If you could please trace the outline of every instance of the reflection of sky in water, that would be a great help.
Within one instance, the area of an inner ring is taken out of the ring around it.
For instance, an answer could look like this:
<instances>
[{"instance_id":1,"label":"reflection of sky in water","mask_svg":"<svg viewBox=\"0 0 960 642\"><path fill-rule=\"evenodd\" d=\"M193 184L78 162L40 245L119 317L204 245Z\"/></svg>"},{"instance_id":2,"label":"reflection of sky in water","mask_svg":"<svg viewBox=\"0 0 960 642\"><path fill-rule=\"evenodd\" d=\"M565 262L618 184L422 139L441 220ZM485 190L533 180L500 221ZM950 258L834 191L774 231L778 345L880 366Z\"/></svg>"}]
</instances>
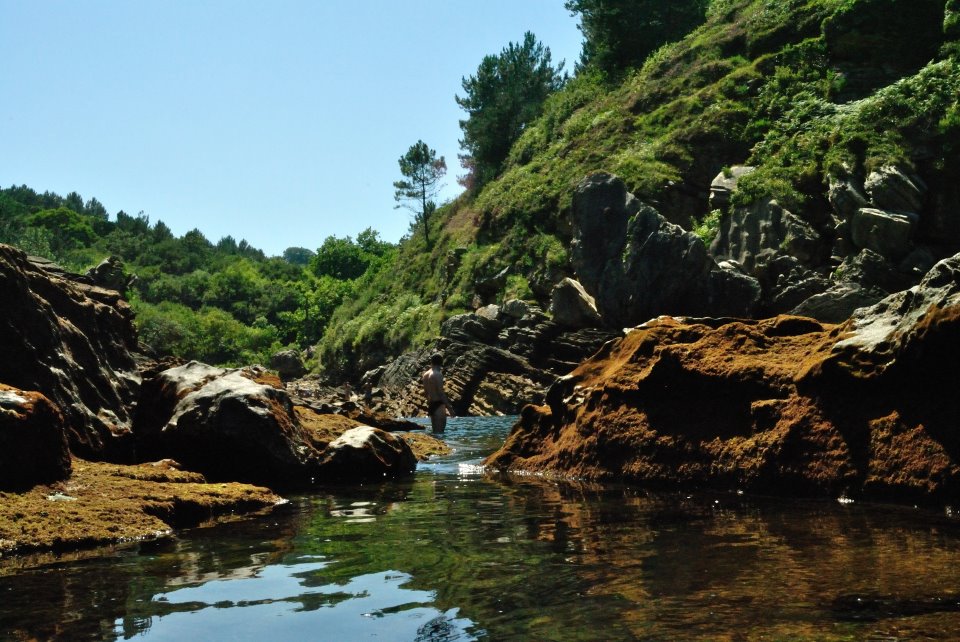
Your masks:
<instances>
[{"instance_id":1,"label":"reflection of sky in water","mask_svg":"<svg viewBox=\"0 0 960 642\"><path fill-rule=\"evenodd\" d=\"M351 640L373 638L380 640L474 640L465 630L473 623L457 617L457 608L442 612L432 606L434 595L430 592L403 588L412 579L408 574L389 571L358 576L343 584L313 585L322 580L322 571L328 562L312 561L297 564L267 566L250 578L211 581L200 585L177 589L154 597L154 603L168 605L173 613L154 617L148 632L150 640L266 640L277 638L296 640Z\"/></svg>"}]
</instances>

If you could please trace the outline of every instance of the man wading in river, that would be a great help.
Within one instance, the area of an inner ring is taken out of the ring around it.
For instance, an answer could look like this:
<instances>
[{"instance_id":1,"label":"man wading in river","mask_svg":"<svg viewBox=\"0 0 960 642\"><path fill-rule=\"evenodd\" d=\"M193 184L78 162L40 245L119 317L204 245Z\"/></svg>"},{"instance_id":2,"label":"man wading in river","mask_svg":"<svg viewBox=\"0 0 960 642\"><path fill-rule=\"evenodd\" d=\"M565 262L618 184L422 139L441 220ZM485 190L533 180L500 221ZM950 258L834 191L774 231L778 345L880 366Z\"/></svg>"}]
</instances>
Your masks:
<instances>
[{"instance_id":1,"label":"man wading in river","mask_svg":"<svg viewBox=\"0 0 960 642\"><path fill-rule=\"evenodd\" d=\"M431 368L421 375L421 381L427 401L427 411L430 418L433 432L438 433L444 432L448 410L451 417L455 416L453 409L447 396L444 391L444 384L442 372L442 354L436 353L431 356Z\"/></svg>"}]
</instances>

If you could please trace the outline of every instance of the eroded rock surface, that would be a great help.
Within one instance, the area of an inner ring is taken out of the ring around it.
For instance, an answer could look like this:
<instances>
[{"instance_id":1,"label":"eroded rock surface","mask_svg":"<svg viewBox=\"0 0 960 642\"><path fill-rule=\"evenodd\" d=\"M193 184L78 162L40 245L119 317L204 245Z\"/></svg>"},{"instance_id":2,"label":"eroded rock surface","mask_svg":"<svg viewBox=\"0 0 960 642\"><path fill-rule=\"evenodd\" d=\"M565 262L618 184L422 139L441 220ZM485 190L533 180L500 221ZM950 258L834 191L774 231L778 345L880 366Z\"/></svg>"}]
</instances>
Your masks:
<instances>
[{"instance_id":1,"label":"eroded rock surface","mask_svg":"<svg viewBox=\"0 0 960 642\"><path fill-rule=\"evenodd\" d=\"M960 254L935 266L918 287L888 298L842 325L823 324L812 319L786 316L759 321L660 318L610 344L550 389L545 406L528 406L502 449L489 458L488 463L501 469L539 471L597 479L618 479L658 486L708 487L790 495L847 496L909 501L955 501L960 495L960 401L957 397L955 367L960 351Z\"/></svg>"},{"instance_id":2,"label":"eroded rock surface","mask_svg":"<svg viewBox=\"0 0 960 642\"><path fill-rule=\"evenodd\" d=\"M140 380L133 354L138 346L132 312L118 292L92 285L82 277L65 273L42 261L32 262L21 250L0 244L0 296L4 311L0 318L0 381L21 390L40 392L52 401L64 415L70 447L74 453L89 458L128 461L133 460L132 411L139 395Z\"/></svg>"},{"instance_id":3,"label":"eroded rock surface","mask_svg":"<svg viewBox=\"0 0 960 642\"><path fill-rule=\"evenodd\" d=\"M428 369L431 355L438 351L443 354L446 390L458 415L516 415L525 404L542 401L547 387L559 376L565 374L620 332L588 327L575 328L558 324L536 307L516 301L508 301L491 316L489 308L484 315L473 313L453 317L443 324L440 339L428 348L403 355L385 367L369 373L364 380L366 387L376 387L380 394L371 400L371 407L379 412L401 416L421 416L425 414L426 402L419 381L421 374Z\"/></svg>"}]
</instances>

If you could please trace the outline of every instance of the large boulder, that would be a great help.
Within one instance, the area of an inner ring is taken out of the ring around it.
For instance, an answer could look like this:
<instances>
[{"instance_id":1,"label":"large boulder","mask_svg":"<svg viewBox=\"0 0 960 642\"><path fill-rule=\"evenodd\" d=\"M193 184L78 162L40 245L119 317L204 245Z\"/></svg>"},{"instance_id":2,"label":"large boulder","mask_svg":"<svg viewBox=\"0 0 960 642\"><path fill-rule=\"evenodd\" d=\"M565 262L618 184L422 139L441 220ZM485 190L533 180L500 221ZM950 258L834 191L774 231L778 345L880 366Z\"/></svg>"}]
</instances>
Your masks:
<instances>
[{"instance_id":1,"label":"large boulder","mask_svg":"<svg viewBox=\"0 0 960 642\"><path fill-rule=\"evenodd\" d=\"M96 266L88 270L85 275L93 284L102 288L114 290L125 296L127 290L136 279L125 274L123 262L119 257L111 256L102 261Z\"/></svg>"},{"instance_id":2,"label":"large boulder","mask_svg":"<svg viewBox=\"0 0 960 642\"><path fill-rule=\"evenodd\" d=\"M290 381L304 376L308 371L304 364L299 351L291 349L278 352L271 356L269 364L272 369L276 370L278 375L282 381Z\"/></svg>"},{"instance_id":3,"label":"large boulder","mask_svg":"<svg viewBox=\"0 0 960 642\"><path fill-rule=\"evenodd\" d=\"M736 192L739 180L743 177L753 172L757 168L750 166L733 166L721 172L714 178L710 185L709 204L711 209L718 209L725 210L729 206L732 196Z\"/></svg>"},{"instance_id":4,"label":"large boulder","mask_svg":"<svg viewBox=\"0 0 960 642\"><path fill-rule=\"evenodd\" d=\"M290 397L285 391L253 381L256 375L249 370L230 370L212 367L198 362L191 362L186 365L166 370L144 384L143 399L138 409L136 431L138 454L145 459L173 458L188 469L201 473L210 479L240 481L276 487L306 486L317 477L317 453L296 417Z\"/></svg>"},{"instance_id":5,"label":"large boulder","mask_svg":"<svg viewBox=\"0 0 960 642\"><path fill-rule=\"evenodd\" d=\"M358 426L347 431L327 446L320 464L320 468L324 481L363 481L402 477L412 474L416 467L417 459L407 442L403 439L383 430L367 426Z\"/></svg>"},{"instance_id":6,"label":"large boulder","mask_svg":"<svg viewBox=\"0 0 960 642\"><path fill-rule=\"evenodd\" d=\"M920 178L915 176L911 177L897 167L885 166L868 174L864 184L864 188L873 204L876 208L901 212L918 212L922 209L924 196L927 190L926 186Z\"/></svg>"},{"instance_id":7,"label":"large boulder","mask_svg":"<svg viewBox=\"0 0 960 642\"><path fill-rule=\"evenodd\" d=\"M851 176L837 177L832 175L829 179L827 198L834 212L835 220L839 222L850 220L858 210L868 206L869 202L863 191L862 187Z\"/></svg>"},{"instance_id":8,"label":"large boulder","mask_svg":"<svg viewBox=\"0 0 960 642\"><path fill-rule=\"evenodd\" d=\"M0 490L22 490L38 484L44 484L65 479L71 474L71 462L63 416L47 398L36 392L28 392L0 384Z\"/></svg>"},{"instance_id":9,"label":"large boulder","mask_svg":"<svg viewBox=\"0 0 960 642\"><path fill-rule=\"evenodd\" d=\"M140 379L133 354L138 345L131 309L118 292L91 285L82 277L66 273L47 262L32 262L23 251L0 244L0 296L4 311L0 318L0 382L20 389L40 392L57 406L64 415L70 447L74 453L87 458L129 461L133 459L132 420L131 411L139 397Z\"/></svg>"},{"instance_id":10,"label":"large boulder","mask_svg":"<svg viewBox=\"0 0 960 642\"><path fill-rule=\"evenodd\" d=\"M888 297L842 325L823 324L808 318L784 316L758 321L720 319L680 320L667 317L652 321L609 344L549 390L543 407L528 406L501 449L486 462L501 469L558 473L582 478L622 480L654 486L707 488L798 495L859 497L910 502L931 501L955 504L960 498L960 399L956 394L955 364L960 360L960 257L938 263L917 287Z\"/></svg>"},{"instance_id":11,"label":"large boulder","mask_svg":"<svg viewBox=\"0 0 960 642\"><path fill-rule=\"evenodd\" d=\"M580 283L570 278L565 278L553 288L551 298L550 311L555 322L563 326L575 328L592 327L599 326L601 320L593 297L588 294Z\"/></svg>"},{"instance_id":12,"label":"large boulder","mask_svg":"<svg viewBox=\"0 0 960 642\"><path fill-rule=\"evenodd\" d=\"M856 247L869 249L891 260L901 258L906 255L911 248L912 239L919 220L918 215L912 212L897 212L873 208L860 208L851 221L851 238Z\"/></svg>"}]
</instances>

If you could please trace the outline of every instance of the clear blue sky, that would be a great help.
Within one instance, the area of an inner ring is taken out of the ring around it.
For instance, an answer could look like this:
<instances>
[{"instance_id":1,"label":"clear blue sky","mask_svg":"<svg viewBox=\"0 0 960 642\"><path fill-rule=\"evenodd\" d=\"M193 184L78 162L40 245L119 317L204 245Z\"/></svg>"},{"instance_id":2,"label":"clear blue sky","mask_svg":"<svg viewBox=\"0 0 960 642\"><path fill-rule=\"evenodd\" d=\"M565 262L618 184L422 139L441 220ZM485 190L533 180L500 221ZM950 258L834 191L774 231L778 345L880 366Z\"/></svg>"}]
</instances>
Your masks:
<instances>
[{"instance_id":1,"label":"clear blue sky","mask_svg":"<svg viewBox=\"0 0 960 642\"><path fill-rule=\"evenodd\" d=\"M444 199L457 195L459 121L464 115L454 101L463 77L473 74L484 55L495 54L530 29L570 71L579 55L582 36L560 0L0 0L0 187L25 184L36 190L98 198L110 212L146 213L152 222L163 220L178 235L197 227L213 242L228 234L276 256L291 245L316 249L327 235L354 236L369 225L394 242L409 230L409 212L394 209L392 182L400 178L397 159L420 138L448 160Z\"/></svg>"}]
</instances>

